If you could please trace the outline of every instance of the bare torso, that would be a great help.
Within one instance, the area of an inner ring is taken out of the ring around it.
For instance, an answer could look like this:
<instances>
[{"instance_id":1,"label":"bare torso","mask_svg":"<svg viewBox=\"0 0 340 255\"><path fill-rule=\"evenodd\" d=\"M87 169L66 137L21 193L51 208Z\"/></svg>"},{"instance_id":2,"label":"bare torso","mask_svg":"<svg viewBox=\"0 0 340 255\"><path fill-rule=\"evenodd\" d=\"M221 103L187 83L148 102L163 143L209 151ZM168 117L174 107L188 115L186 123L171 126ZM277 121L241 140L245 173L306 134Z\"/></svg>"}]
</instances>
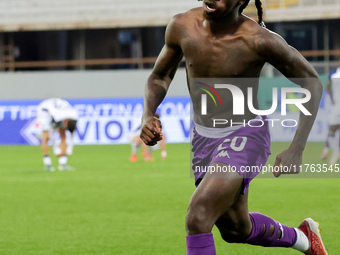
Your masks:
<instances>
[{"instance_id":1,"label":"bare torso","mask_svg":"<svg viewBox=\"0 0 340 255\"><path fill-rule=\"evenodd\" d=\"M197 89L197 83L193 82L192 78L212 78L210 82L222 81L221 78L233 78L234 84L241 89L246 98L248 87L252 87L254 91L253 96L254 107L258 107L257 97L258 83L259 76L264 63L263 59L257 54L254 41L254 37L260 33L266 33L267 31L259 26L256 22L244 16L240 16L239 20L229 28L227 27L217 32L211 31L208 22L204 19L201 8L197 8L191 10L180 17L180 25L177 26L178 30L177 37L182 51L186 61L186 66L189 90L193 102L195 114L194 119L196 123L207 126L213 118L233 119L234 121L247 120L252 119L254 116L245 105L245 116L233 116L232 107L233 102L231 94L224 90L218 92L223 103L222 108L210 107L208 102L209 111L203 117L200 113L200 96L203 92ZM252 78L246 80L243 78ZM208 84L212 86L215 84Z\"/></svg>"},{"instance_id":2,"label":"bare torso","mask_svg":"<svg viewBox=\"0 0 340 255\"><path fill-rule=\"evenodd\" d=\"M305 147L309 133L314 123L323 89L322 83L316 71L297 50L287 44L282 37L258 25L255 21L240 14L240 1L232 0L222 1L205 1L202 8L193 9L185 13L177 15L171 20L167 27L165 37L165 44L147 81L144 100L144 113L143 111L141 138L146 145L155 145L161 138L161 122L153 116L165 97L179 64L184 56L186 60L186 67L190 94L194 108L194 121L205 126L212 126L212 120L217 118L232 119L236 122L250 120L256 116L248 110L247 100L241 101L244 105L244 115L233 114L233 95L225 88L218 88L212 84L208 84L207 88L216 88L215 95L219 94L223 103L215 107L209 107L213 104L213 95L209 95L208 90L200 87L202 84L190 81L197 78L212 79L217 79L216 83L225 78L233 80L230 82L242 97L247 97L247 89L252 88L253 96L246 99L253 99L253 107L258 109L257 97L259 76L264 63L268 62L289 79L300 78L298 85L311 94L311 99L303 105L310 114L300 114L298 127L290 147L277 156L275 166L302 165L302 153ZM203 108L205 104L209 110L205 116ZM278 177L282 172L278 171L274 176ZM210 103L206 93L211 98ZM234 102L240 102L237 98Z\"/></svg>"}]
</instances>

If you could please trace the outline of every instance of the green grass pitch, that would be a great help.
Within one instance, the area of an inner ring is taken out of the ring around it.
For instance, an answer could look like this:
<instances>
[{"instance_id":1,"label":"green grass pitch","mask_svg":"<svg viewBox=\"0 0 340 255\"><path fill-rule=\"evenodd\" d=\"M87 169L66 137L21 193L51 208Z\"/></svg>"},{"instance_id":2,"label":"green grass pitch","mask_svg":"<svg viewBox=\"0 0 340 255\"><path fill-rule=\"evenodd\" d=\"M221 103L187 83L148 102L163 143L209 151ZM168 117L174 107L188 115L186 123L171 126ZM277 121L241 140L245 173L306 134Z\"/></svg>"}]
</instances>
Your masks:
<instances>
[{"instance_id":1,"label":"green grass pitch","mask_svg":"<svg viewBox=\"0 0 340 255\"><path fill-rule=\"evenodd\" d=\"M161 255L186 254L184 221L188 203L194 188L193 179L189 178L190 159L190 144L169 144L168 149L168 157L166 161L161 161L159 151L154 151L156 162L145 162L141 160L135 163L129 163L130 145L86 146L75 146L75 153L69 160L70 165L76 167L76 171L68 172L44 172L42 165L42 159L39 147L21 146L0 146L0 254L9 255L65 254L70 255L104 254L123 255ZM340 254L339 234L340 210L339 202L340 186L340 178L261 178L257 177L250 185L249 210L263 213L289 226L297 226L305 217L311 217L320 222L324 241L331 254ZM247 254L257 255L270 254L302 254L291 249L255 247L243 244L226 244L219 235L217 229L213 229L218 254L242 255ZM305 151L304 163L324 163L320 158L323 143L309 143ZM273 155L287 147L288 143L272 143ZM272 155L268 162L273 164L275 159ZM57 160L53 158L55 167Z\"/></svg>"}]
</instances>

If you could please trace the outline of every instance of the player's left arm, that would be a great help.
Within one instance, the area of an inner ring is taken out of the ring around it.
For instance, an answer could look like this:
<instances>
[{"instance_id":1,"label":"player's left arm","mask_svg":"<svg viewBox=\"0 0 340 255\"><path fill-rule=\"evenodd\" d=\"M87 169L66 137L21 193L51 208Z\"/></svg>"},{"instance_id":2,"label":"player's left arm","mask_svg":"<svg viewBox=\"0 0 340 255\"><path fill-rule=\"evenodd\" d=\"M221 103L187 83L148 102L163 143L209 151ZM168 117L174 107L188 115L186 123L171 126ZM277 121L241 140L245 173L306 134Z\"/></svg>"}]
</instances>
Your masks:
<instances>
[{"instance_id":1,"label":"player's left arm","mask_svg":"<svg viewBox=\"0 0 340 255\"><path fill-rule=\"evenodd\" d=\"M311 95L311 99L303 105L312 115L306 115L301 112L300 114L298 127L294 137L288 149L279 154L276 159L275 166L297 166L294 169L298 170L302 163L302 157L303 151L306 145L307 139L311 130L316 117L323 90L322 83L316 71L306 59L295 49L287 44L283 38L273 32L267 31L258 41L257 47L259 55L267 62L271 64L276 68L286 77L296 83L296 79L298 78L298 85L309 91ZM278 172L273 174L277 177L282 173Z\"/></svg>"}]
</instances>

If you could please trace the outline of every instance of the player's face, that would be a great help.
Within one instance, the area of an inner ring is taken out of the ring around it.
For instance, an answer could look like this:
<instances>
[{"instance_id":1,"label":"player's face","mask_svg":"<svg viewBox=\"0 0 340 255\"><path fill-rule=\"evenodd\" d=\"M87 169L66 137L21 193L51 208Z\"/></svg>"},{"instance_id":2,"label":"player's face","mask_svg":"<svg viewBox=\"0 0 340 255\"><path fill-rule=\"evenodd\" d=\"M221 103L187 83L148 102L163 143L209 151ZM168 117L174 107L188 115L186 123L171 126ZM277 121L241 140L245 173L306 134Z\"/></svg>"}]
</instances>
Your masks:
<instances>
[{"instance_id":1,"label":"player's face","mask_svg":"<svg viewBox=\"0 0 340 255\"><path fill-rule=\"evenodd\" d=\"M233 10L238 9L237 7L241 5L244 1L236 0L204 0L203 5L203 9L204 17L211 20L217 20L222 18L226 16L232 12Z\"/></svg>"}]
</instances>

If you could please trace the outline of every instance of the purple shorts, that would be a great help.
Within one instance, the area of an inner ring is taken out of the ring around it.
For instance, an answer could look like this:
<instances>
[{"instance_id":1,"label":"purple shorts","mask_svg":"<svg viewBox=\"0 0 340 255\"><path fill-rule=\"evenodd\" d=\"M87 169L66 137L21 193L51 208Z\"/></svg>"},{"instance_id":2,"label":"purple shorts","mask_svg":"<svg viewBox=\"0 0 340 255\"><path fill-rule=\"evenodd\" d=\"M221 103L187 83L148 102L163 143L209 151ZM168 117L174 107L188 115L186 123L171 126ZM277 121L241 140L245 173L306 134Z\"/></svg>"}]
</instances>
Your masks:
<instances>
[{"instance_id":1,"label":"purple shorts","mask_svg":"<svg viewBox=\"0 0 340 255\"><path fill-rule=\"evenodd\" d=\"M192 147L193 156L192 163L192 169L194 170L195 178L195 185L198 186L207 171L207 167L212 165L214 163L222 163L230 166L232 170L236 171L243 176L243 189L242 194L244 194L251 181L262 169L271 153L270 148L270 136L268 122L264 116L262 116L262 122L263 126L259 127L252 127L248 125L244 125L224 128L209 128L202 126L196 124L193 132ZM255 122L251 126L259 126L261 125Z\"/></svg>"}]
</instances>

